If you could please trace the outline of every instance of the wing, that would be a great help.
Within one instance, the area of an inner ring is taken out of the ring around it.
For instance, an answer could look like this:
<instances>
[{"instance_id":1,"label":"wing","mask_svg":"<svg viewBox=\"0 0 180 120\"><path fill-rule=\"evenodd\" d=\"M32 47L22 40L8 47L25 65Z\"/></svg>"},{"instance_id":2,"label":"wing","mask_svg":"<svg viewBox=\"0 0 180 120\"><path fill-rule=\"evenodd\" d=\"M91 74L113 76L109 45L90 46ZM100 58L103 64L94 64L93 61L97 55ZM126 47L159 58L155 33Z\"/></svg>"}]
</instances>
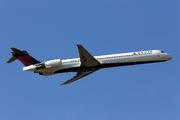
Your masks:
<instances>
[{"instance_id":1,"label":"wing","mask_svg":"<svg viewBox=\"0 0 180 120\"><path fill-rule=\"evenodd\" d=\"M75 81L88 75L98 70L94 70L94 71L81 72L77 72L77 73L74 77L67 81L60 85L64 85Z\"/></svg>"},{"instance_id":2,"label":"wing","mask_svg":"<svg viewBox=\"0 0 180 120\"><path fill-rule=\"evenodd\" d=\"M81 64L80 68L81 67L91 67L101 65L100 62L95 59L82 45L77 45L78 47L79 53Z\"/></svg>"}]
</instances>

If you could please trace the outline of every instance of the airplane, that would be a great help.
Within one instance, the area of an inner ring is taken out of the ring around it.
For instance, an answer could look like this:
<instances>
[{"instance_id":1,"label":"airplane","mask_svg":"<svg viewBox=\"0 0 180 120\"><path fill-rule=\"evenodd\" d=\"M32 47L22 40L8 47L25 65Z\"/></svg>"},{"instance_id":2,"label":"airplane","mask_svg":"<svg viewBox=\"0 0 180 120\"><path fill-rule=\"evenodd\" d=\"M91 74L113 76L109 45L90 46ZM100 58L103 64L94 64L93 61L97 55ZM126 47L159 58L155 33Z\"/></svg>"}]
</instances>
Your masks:
<instances>
[{"instance_id":1,"label":"airplane","mask_svg":"<svg viewBox=\"0 0 180 120\"><path fill-rule=\"evenodd\" d=\"M39 75L47 76L49 75L53 75L58 73L77 72L77 74L72 78L68 80L62 84L60 85L64 85L73 82L90 74L100 69L105 68L121 66L135 65L142 64L151 63L162 62L170 60L174 57L173 56L160 50L152 50L133 52L117 54L114 54L98 56L92 56L82 45L78 44L77 45L78 49L80 58L68 59L63 60L59 59L51 60L44 62L39 61L30 56L26 51L22 51L15 48L11 48L13 52L12 53L13 56L7 62L7 63L11 63L17 59L25 65L25 67L23 67L23 71L34 71L34 73L39 73Z\"/></svg>"}]
</instances>

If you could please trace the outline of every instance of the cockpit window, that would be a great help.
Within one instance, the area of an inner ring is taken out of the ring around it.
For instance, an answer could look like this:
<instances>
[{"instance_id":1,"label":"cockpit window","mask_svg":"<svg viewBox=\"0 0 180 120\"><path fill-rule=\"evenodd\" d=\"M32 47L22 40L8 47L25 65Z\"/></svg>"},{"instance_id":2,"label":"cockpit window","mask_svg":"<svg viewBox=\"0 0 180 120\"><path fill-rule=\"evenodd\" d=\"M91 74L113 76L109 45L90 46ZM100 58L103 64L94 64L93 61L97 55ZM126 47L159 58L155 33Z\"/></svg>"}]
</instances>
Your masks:
<instances>
[{"instance_id":1,"label":"cockpit window","mask_svg":"<svg viewBox=\"0 0 180 120\"><path fill-rule=\"evenodd\" d=\"M164 53L164 51L161 51L161 53Z\"/></svg>"}]
</instances>

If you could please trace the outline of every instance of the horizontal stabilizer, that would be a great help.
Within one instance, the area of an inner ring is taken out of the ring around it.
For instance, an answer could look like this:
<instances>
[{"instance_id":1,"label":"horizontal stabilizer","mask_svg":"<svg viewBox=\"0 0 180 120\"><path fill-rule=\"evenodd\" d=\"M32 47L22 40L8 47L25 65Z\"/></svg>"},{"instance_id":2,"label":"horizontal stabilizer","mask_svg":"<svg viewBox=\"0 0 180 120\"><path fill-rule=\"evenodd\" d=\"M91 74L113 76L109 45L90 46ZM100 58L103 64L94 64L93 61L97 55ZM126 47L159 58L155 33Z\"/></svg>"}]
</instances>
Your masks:
<instances>
[{"instance_id":1,"label":"horizontal stabilizer","mask_svg":"<svg viewBox=\"0 0 180 120\"><path fill-rule=\"evenodd\" d=\"M15 48L11 48L15 55L27 55L27 53L19 50Z\"/></svg>"},{"instance_id":2,"label":"horizontal stabilizer","mask_svg":"<svg viewBox=\"0 0 180 120\"><path fill-rule=\"evenodd\" d=\"M11 48L13 52L12 53L13 57L12 57L6 62L9 63L10 63L16 60L17 59L21 62L26 66L32 65L35 64L40 63L40 61L38 61L29 55L26 51L22 51L15 48Z\"/></svg>"},{"instance_id":3,"label":"horizontal stabilizer","mask_svg":"<svg viewBox=\"0 0 180 120\"><path fill-rule=\"evenodd\" d=\"M8 63L10 63L18 59L14 56L10 58L7 62Z\"/></svg>"}]
</instances>

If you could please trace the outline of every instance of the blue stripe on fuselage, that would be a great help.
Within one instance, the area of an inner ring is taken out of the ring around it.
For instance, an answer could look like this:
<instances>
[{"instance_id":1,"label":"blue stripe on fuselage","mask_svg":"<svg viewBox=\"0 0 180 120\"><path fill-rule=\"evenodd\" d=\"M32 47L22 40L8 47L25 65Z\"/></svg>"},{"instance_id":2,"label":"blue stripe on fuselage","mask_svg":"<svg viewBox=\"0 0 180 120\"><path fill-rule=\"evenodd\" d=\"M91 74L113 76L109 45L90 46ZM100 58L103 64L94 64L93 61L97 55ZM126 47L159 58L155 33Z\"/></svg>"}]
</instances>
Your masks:
<instances>
[{"instance_id":1,"label":"blue stripe on fuselage","mask_svg":"<svg viewBox=\"0 0 180 120\"><path fill-rule=\"evenodd\" d=\"M124 66L132 65L145 64L149 63L162 62L167 61L165 60L161 60L157 61L151 61L137 62L133 62L119 63L104 64L98 66L92 67L78 67L70 68L59 70L53 73L57 73L72 72L82 72L95 70L103 68L113 67Z\"/></svg>"}]
</instances>

